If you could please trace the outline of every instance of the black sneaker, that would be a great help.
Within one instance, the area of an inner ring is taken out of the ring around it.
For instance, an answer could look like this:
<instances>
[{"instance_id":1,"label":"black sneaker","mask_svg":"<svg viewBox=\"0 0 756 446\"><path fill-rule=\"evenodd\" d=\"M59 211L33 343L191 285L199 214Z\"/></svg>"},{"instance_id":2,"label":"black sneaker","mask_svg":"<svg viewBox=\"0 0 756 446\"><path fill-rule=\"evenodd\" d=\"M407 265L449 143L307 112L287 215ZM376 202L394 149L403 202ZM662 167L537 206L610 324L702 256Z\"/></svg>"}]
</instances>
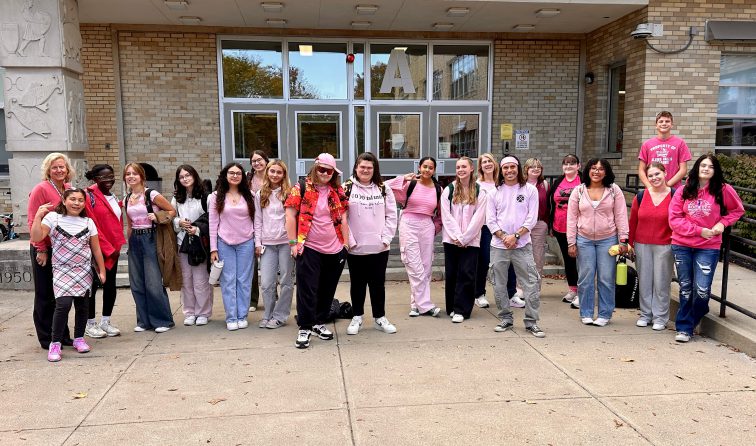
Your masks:
<instances>
[{"instance_id":1,"label":"black sneaker","mask_svg":"<svg viewBox=\"0 0 756 446\"><path fill-rule=\"evenodd\" d=\"M505 332L509 330L513 327L513 322L503 321L499 323L499 324L495 326L494 331L497 332Z\"/></svg>"},{"instance_id":2,"label":"black sneaker","mask_svg":"<svg viewBox=\"0 0 756 446\"><path fill-rule=\"evenodd\" d=\"M327 340L332 340L334 336L332 332L324 325L320 324L321 325L314 325L312 328L312 332L317 335L320 339Z\"/></svg>"},{"instance_id":3,"label":"black sneaker","mask_svg":"<svg viewBox=\"0 0 756 446\"><path fill-rule=\"evenodd\" d=\"M310 330L301 330L300 328L295 344L296 348L303 349L308 348L310 344L310 340L311 332Z\"/></svg>"},{"instance_id":4,"label":"black sneaker","mask_svg":"<svg viewBox=\"0 0 756 446\"><path fill-rule=\"evenodd\" d=\"M526 330L534 336L538 338L542 338L546 336L544 332L536 325L533 325L529 327L526 327Z\"/></svg>"},{"instance_id":5,"label":"black sneaker","mask_svg":"<svg viewBox=\"0 0 756 446\"><path fill-rule=\"evenodd\" d=\"M421 314L423 316L438 317L441 311L442 310L438 307L433 307L433 308Z\"/></svg>"}]
</instances>

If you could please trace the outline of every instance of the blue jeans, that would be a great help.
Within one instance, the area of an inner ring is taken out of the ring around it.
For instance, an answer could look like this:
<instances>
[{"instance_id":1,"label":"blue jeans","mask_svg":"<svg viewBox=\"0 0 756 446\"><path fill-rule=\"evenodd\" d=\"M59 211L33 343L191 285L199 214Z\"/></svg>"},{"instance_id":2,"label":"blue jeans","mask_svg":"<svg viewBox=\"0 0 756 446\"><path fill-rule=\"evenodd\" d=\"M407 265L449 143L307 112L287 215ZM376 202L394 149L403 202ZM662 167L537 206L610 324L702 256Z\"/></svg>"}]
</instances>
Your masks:
<instances>
[{"instance_id":1,"label":"blue jeans","mask_svg":"<svg viewBox=\"0 0 756 446\"><path fill-rule=\"evenodd\" d=\"M129 281L136 308L137 325L146 329L152 329L160 327L173 327L174 323L168 295L165 289L157 257L156 234L154 232L143 234L133 234L129 237L128 246Z\"/></svg>"},{"instance_id":2,"label":"blue jeans","mask_svg":"<svg viewBox=\"0 0 756 446\"><path fill-rule=\"evenodd\" d=\"M578 292L581 318L593 318L594 310L595 287L594 280L598 286L598 318L611 319L615 306L616 259L608 253L610 247L618 243L618 239L616 235L600 240L591 240L578 235L577 242Z\"/></svg>"},{"instance_id":3,"label":"blue jeans","mask_svg":"<svg viewBox=\"0 0 756 446\"><path fill-rule=\"evenodd\" d=\"M219 237L217 242L218 256L224 263L220 279L222 298L226 315L226 322L236 322L240 320L246 320L249 311L253 268L255 259L254 252L255 248L253 239L234 245L227 244Z\"/></svg>"},{"instance_id":4,"label":"blue jeans","mask_svg":"<svg viewBox=\"0 0 756 446\"><path fill-rule=\"evenodd\" d=\"M676 330L692 336L695 327L709 310L709 298L711 286L718 261L719 249L707 249L693 248L676 245L672 245L672 250L674 257L679 283L679 307L676 318ZM695 292L692 290L695 282Z\"/></svg>"}]
</instances>

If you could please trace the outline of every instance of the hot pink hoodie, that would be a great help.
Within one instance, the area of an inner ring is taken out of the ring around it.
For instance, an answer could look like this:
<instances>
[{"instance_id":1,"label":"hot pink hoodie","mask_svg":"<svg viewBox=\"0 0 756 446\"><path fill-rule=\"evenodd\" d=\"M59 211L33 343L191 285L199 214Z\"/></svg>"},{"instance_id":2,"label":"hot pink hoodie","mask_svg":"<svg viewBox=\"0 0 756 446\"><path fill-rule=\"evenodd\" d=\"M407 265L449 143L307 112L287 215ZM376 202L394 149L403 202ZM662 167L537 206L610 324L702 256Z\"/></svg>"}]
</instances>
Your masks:
<instances>
[{"instance_id":1,"label":"hot pink hoodie","mask_svg":"<svg viewBox=\"0 0 756 446\"><path fill-rule=\"evenodd\" d=\"M567 218L567 240L569 245L575 244L578 235L591 240L603 240L616 234L620 240L629 238L629 228L627 210L624 194L618 185L612 183L611 187L605 189L597 207L594 208L585 185L580 185L574 188L569 198Z\"/></svg>"},{"instance_id":2,"label":"hot pink hoodie","mask_svg":"<svg viewBox=\"0 0 756 446\"><path fill-rule=\"evenodd\" d=\"M672 244L701 249L719 249L722 241L721 234L708 239L701 236L701 231L705 228L710 229L716 224L720 222L726 227L735 223L745 212L741 200L733 188L729 184L724 184L722 190L723 201L728 214L722 217L720 207L716 202L714 196L710 194L707 187L698 190L698 198L690 200L682 200L683 187L677 190L669 207L669 223L672 230Z\"/></svg>"}]
</instances>

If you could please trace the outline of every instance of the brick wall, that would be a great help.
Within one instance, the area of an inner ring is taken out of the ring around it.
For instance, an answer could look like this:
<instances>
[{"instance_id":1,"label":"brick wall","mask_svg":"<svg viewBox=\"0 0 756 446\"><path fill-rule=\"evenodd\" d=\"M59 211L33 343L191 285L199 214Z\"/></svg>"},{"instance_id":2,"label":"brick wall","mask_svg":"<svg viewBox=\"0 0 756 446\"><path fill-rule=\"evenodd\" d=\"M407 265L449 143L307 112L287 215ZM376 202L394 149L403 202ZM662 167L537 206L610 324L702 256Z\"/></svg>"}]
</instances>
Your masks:
<instances>
[{"instance_id":1,"label":"brick wall","mask_svg":"<svg viewBox=\"0 0 756 446\"><path fill-rule=\"evenodd\" d=\"M500 124L512 123L514 129L529 129L531 148L527 151L514 149L514 140L510 144L510 151L518 156L522 162L531 157L539 157L544 165L544 174L561 174L561 159L564 154L575 152L580 52L580 40L496 40L494 44L494 58L492 120L492 137L493 153L499 157L502 152L502 143L500 139Z\"/></svg>"}]
</instances>

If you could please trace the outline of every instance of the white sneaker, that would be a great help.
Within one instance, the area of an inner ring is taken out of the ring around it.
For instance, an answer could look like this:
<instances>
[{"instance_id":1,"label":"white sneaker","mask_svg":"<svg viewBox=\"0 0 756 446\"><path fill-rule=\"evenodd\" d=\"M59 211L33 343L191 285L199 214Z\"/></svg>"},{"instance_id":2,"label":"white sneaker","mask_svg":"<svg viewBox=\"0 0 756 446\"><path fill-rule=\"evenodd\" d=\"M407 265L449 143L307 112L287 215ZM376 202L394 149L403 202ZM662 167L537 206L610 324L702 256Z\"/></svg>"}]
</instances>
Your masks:
<instances>
[{"instance_id":1,"label":"white sneaker","mask_svg":"<svg viewBox=\"0 0 756 446\"><path fill-rule=\"evenodd\" d=\"M575 309L579 309L580 307L579 301L579 297L576 295L573 299L570 305L571 308Z\"/></svg>"},{"instance_id":2,"label":"white sneaker","mask_svg":"<svg viewBox=\"0 0 756 446\"><path fill-rule=\"evenodd\" d=\"M602 326L606 326L609 322L609 319L603 318L597 318L593 323L594 325L604 327Z\"/></svg>"},{"instance_id":3,"label":"white sneaker","mask_svg":"<svg viewBox=\"0 0 756 446\"><path fill-rule=\"evenodd\" d=\"M183 325L187 326L191 326L195 325L196 321L196 316L192 315L188 315L190 316L186 316L184 320Z\"/></svg>"},{"instance_id":4,"label":"white sneaker","mask_svg":"<svg viewBox=\"0 0 756 446\"><path fill-rule=\"evenodd\" d=\"M249 311L250 312L255 312L257 309L257 307L255 306L250 306Z\"/></svg>"},{"instance_id":5,"label":"white sneaker","mask_svg":"<svg viewBox=\"0 0 756 446\"><path fill-rule=\"evenodd\" d=\"M415 307L411 307L410 309L409 316L412 317L416 317L420 316L419 310Z\"/></svg>"},{"instance_id":6,"label":"white sneaker","mask_svg":"<svg viewBox=\"0 0 756 446\"><path fill-rule=\"evenodd\" d=\"M654 323L652 327L653 330L656 331L662 331L666 329L666 324Z\"/></svg>"},{"instance_id":7,"label":"white sneaker","mask_svg":"<svg viewBox=\"0 0 756 446\"><path fill-rule=\"evenodd\" d=\"M475 299L475 301L476 305L481 308L489 308L490 305L488 300L486 299L485 295L482 295Z\"/></svg>"},{"instance_id":8,"label":"white sneaker","mask_svg":"<svg viewBox=\"0 0 756 446\"><path fill-rule=\"evenodd\" d=\"M166 327L164 326L162 327L158 327L153 330L157 333L162 333L166 332L170 330L170 327Z\"/></svg>"},{"instance_id":9,"label":"white sneaker","mask_svg":"<svg viewBox=\"0 0 756 446\"><path fill-rule=\"evenodd\" d=\"M236 321L232 321L234 322L227 322L227 330L232 331L238 330L239 328L238 322Z\"/></svg>"},{"instance_id":10,"label":"white sneaker","mask_svg":"<svg viewBox=\"0 0 756 446\"><path fill-rule=\"evenodd\" d=\"M510 306L516 308L524 308L526 304L524 300L523 300L517 292L509 301L510 302Z\"/></svg>"},{"instance_id":11,"label":"white sneaker","mask_svg":"<svg viewBox=\"0 0 756 446\"><path fill-rule=\"evenodd\" d=\"M361 316L354 316L351 320L351 321L346 331L348 335L357 335L363 322L363 317Z\"/></svg>"},{"instance_id":12,"label":"white sneaker","mask_svg":"<svg viewBox=\"0 0 756 446\"><path fill-rule=\"evenodd\" d=\"M237 323L238 328L241 329L245 329L247 328L249 324L247 320L238 320Z\"/></svg>"},{"instance_id":13,"label":"white sneaker","mask_svg":"<svg viewBox=\"0 0 756 446\"><path fill-rule=\"evenodd\" d=\"M649 323L649 322L643 319L638 319L636 322L636 326L639 327L647 327Z\"/></svg>"},{"instance_id":14,"label":"white sneaker","mask_svg":"<svg viewBox=\"0 0 756 446\"><path fill-rule=\"evenodd\" d=\"M688 342L690 341L691 337L690 335L684 332L678 332L675 337L675 341L683 343Z\"/></svg>"},{"instance_id":15,"label":"white sneaker","mask_svg":"<svg viewBox=\"0 0 756 446\"><path fill-rule=\"evenodd\" d=\"M562 301L562 302L567 303L572 303L575 298L577 295L574 291L570 290L563 296Z\"/></svg>"},{"instance_id":16,"label":"white sneaker","mask_svg":"<svg viewBox=\"0 0 756 446\"><path fill-rule=\"evenodd\" d=\"M397 330L395 326L389 322L385 316L380 318L375 319L375 328L386 333L391 334L396 333Z\"/></svg>"},{"instance_id":17,"label":"white sneaker","mask_svg":"<svg viewBox=\"0 0 756 446\"><path fill-rule=\"evenodd\" d=\"M138 326L135 326L133 331L136 332L142 332L146 331L146 329L142 327L137 325Z\"/></svg>"},{"instance_id":18,"label":"white sneaker","mask_svg":"<svg viewBox=\"0 0 756 446\"><path fill-rule=\"evenodd\" d=\"M452 317L452 322L455 323L460 323L464 321L464 316L460 314L456 314L456 312Z\"/></svg>"},{"instance_id":19,"label":"white sneaker","mask_svg":"<svg viewBox=\"0 0 756 446\"><path fill-rule=\"evenodd\" d=\"M85 335L91 338L103 338L107 336L107 333L95 322L88 322L85 329Z\"/></svg>"},{"instance_id":20,"label":"white sneaker","mask_svg":"<svg viewBox=\"0 0 756 446\"><path fill-rule=\"evenodd\" d=\"M121 334L121 330L120 330L114 325L110 323L110 320L107 320L100 322L100 328L109 336L107 337L120 336Z\"/></svg>"},{"instance_id":21,"label":"white sneaker","mask_svg":"<svg viewBox=\"0 0 756 446\"><path fill-rule=\"evenodd\" d=\"M204 316L199 316L196 318L195 325L198 326L207 325L208 323L208 318Z\"/></svg>"},{"instance_id":22,"label":"white sneaker","mask_svg":"<svg viewBox=\"0 0 756 446\"><path fill-rule=\"evenodd\" d=\"M585 325L592 325L594 324L594 320L592 318L588 317L583 317L582 319L581 317L581 322Z\"/></svg>"}]
</instances>

